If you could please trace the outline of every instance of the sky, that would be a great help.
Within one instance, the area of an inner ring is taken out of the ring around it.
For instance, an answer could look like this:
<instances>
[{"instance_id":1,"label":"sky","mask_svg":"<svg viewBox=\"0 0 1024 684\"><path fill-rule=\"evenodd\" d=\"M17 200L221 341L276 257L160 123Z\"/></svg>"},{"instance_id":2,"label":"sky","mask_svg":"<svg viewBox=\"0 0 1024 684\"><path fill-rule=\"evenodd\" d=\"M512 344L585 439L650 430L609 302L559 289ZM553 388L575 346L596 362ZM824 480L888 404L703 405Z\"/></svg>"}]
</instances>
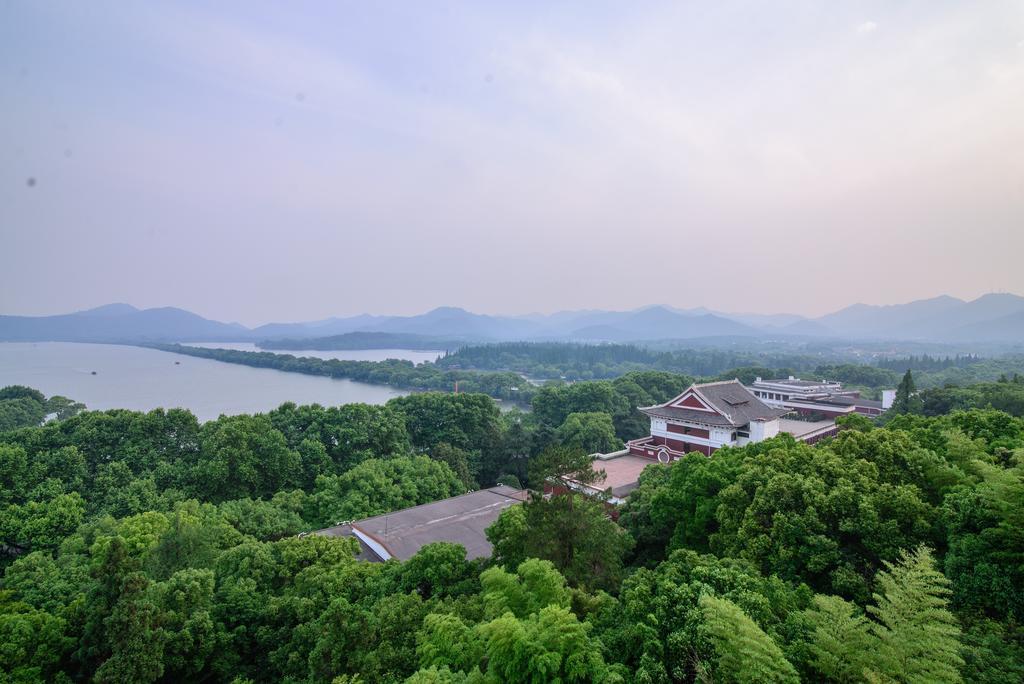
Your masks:
<instances>
[{"instance_id":1,"label":"sky","mask_svg":"<svg viewBox=\"0 0 1024 684\"><path fill-rule=\"evenodd\" d=\"M503 315L585 308L626 309L653 304L744 312L819 315L856 302L887 304L947 294L969 299L991 291L1024 291L1024 2L793 2L350 2L86 3L7 0L0 7L0 314L57 314L113 302L186 308L208 317L251 324L362 313L415 314L443 304Z\"/></svg>"}]
</instances>

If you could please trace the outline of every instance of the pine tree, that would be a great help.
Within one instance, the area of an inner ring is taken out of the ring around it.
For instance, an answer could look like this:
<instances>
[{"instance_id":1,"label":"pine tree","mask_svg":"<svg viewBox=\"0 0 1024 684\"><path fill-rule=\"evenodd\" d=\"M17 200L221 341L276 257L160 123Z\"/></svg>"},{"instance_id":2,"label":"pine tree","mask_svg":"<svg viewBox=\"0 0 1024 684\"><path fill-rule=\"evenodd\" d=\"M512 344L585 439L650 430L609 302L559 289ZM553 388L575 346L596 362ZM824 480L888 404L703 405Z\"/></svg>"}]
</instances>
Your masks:
<instances>
[{"instance_id":1,"label":"pine tree","mask_svg":"<svg viewBox=\"0 0 1024 684\"><path fill-rule=\"evenodd\" d=\"M877 584L882 593L874 595L876 605L866 608L878 621L871 625L871 631L877 640L876 668L895 680L911 683L962 681L958 670L964 663L959 654L961 630L955 616L948 610L949 580L936 569L930 550L922 546L911 553L903 552L898 564L886 563L888 569L877 574Z\"/></svg>"},{"instance_id":2,"label":"pine tree","mask_svg":"<svg viewBox=\"0 0 1024 684\"><path fill-rule=\"evenodd\" d=\"M959 668L964 664L960 656L960 629L955 617L948 609L949 581L936 569L930 551L923 546L911 553L903 552L897 564L886 563L887 569L876 576L879 593L874 594L875 604L866 608L873 621L859 614L854 605L837 597L818 596L806 614L814 629L809 649L812 655L811 665L828 680L840 682L898 682L913 684L961 682Z\"/></svg>"},{"instance_id":3,"label":"pine tree","mask_svg":"<svg viewBox=\"0 0 1024 684\"><path fill-rule=\"evenodd\" d=\"M714 681L744 683L799 682L797 672L771 637L767 634L735 604L727 600L705 594L700 599L700 605L705 617L705 628L714 645L718 657L714 665Z\"/></svg>"},{"instance_id":4,"label":"pine tree","mask_svg":"<svg viewBox=\"0 0 1024 684\"><path fill-rule=\"evenodd\" d=\"M913 379L911 370L907 369L900 383L897 388L895 397L890 411L894 414L921 414L923 407L922 400L916 393L916 388Z\"/></svg>"},{"instance_id":5,"label":"pine tree","mask_svg":"<svg viewBox=\"0 0 1024 684\"><path fill-rule=\"evenodd\" d=\"M873 636L869 630L869 621L860 613L855 605L839 597L818 595L814 597L813 608L807 611L807 616L814 627L813 640L809 647L812 654L812 666L831 681L846 683L862 681L875 645Z\"/></svg>"}]
</instances>

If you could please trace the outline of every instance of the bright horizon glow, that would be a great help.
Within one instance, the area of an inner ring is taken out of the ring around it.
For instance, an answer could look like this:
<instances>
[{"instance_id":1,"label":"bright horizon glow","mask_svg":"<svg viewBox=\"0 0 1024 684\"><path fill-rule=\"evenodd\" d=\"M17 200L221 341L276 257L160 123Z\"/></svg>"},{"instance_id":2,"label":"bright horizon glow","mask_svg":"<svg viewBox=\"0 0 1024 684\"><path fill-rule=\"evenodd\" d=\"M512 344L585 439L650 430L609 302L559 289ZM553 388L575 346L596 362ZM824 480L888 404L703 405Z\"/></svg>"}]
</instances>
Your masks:
<instances>
[{"instance_id":1,"label":"bright horizon glow","mask_svg":"<svg viewBox=\"0 0 1024 684\"><path fill-rule=\"evenodd\" d=\"M969 300L991 291L1024 291L1024 4L935 2L832 4L726 2L704 7L664 3L520 3L507 7L398 3L297 9L258 3L64 4L14 1L0 11L0 314L49 315L125 300L139 307L177 306L213 319L255 324L371 313L409 316L443 305L505 315L589 308L624 310L655 304L733 312L821 315L854 303L893 304L945 294Z\"/></svg>"}]
</instances>

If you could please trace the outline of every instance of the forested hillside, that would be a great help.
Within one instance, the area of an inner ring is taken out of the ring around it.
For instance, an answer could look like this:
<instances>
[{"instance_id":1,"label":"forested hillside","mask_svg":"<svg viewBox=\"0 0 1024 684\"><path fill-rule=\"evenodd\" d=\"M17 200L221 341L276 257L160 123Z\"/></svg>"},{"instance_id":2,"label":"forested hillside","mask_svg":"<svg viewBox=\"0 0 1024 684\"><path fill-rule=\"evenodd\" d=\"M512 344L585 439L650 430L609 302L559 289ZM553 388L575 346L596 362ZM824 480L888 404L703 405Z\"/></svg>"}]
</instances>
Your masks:
<instances>
[{"instance_id":1,"label":"forested hillside","mask_svg":"<svg viewBox=\"0 0 1024 684\"><path fill-rule=\"evenodd\" d=\"M302 531L441 498L501 480L532 487L577 471L589 449L611 447L645 429L632 407L666 399L687 385L690 378L646 371L609 381L547 387L537 392L531 413L500 413L485 395L422 393L375 406L318 407L287 404L265 415L224 417L202 425L186 410L89 412L0 433L0 538L4 544L0 604L0 669L8 681L210 682L769 682L773 681L1018 682L1024 675L1024 419L983 406L1024 386L1010 382L958 390L958 411L927 417L923 402L877 426L863 418L850 420L836 439L811 447L786 437L648 468L616 520L602 503L567 494L539 497L506 511L488 532L495 549L493 559L468 563L460 546L432 544L408 561L371 564L355 560L351 540L298 535Z\"/></svg>"}]
</instances>

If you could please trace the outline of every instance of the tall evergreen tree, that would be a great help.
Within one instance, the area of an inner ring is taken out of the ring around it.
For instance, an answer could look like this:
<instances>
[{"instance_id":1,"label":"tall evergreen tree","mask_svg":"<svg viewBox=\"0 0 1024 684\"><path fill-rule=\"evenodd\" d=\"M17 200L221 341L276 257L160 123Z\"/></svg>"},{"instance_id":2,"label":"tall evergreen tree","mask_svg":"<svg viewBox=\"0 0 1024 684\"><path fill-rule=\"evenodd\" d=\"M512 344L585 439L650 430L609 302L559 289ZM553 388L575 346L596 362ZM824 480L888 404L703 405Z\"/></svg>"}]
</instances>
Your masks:
<instances>
[{"instance_id":1,"label":"tall evergreen tree","mask_svg":"<svg viewBox=\"0 0 1024 684\"><path fill-rule=\"evenodd\" d=\"M735 604L728 600L705 594L700 599L700 605L705 617L704 627L714 645L718 657L712 669L703 673L711 681L750 683L795 683L800 680L795 669L772 638L767 634Z\"/></svg>"},{"instance_id":2,"label":"tall evergreen tree","mask_svg":"<svg viewBox=\"0 0 1024 684\"><path fill-rule=\"evenodd\" d=\"M923 407L922 401L916 390L911 370L907 369L897 388L893 404L889 411L893 414L921 414Z\"/></svg>"},{"instance_id":3,"label":"tall evergreen tree","mask_svg":"<svg viewBox=\"0 0 1024 684\"><path fill-rule=\"evenodd\" d=\"M832 681L852 684L862 681L875 645L869 632L869 622L854 604L836 596L817 595L814 599L813 608L806 612L810 622L814 629L812 643L808 646L812 656L811 663L815 670Z\"/></svg>"},{"instance_id":4,"label":"tall evergreen tree","mask_svg":"<svg viewBox=\"0 0 1024 684\"><path fill-rule=\"evenodd\" d=\"M876 661L882 671L896 681L913 683L962 681L958 670L964 663L959 654L961 630L958 621L948 609L950 591L948 579L936 569L930 550L922 546L911 552L903 552L898 564L886 563L888 569L879 573L877 583L881 592L874 595L876 606L867 606L867 611L877 619L870 629L877 640Z\"/></svg>"},{"instance_id":5,"label":"tall evergreen tree","mask_svg":"<svg viewBox=\"0 0 1024 684\"><path fill-rule=\"evenodd\" d=\"M810 650L813 669L832 682L899 682L909 684L961 682L960 626L948 608L949 582L936 568L930 551L923 546L911 552L904 551L896 564L886 562L887 570L878 573L876 580L880 593L874 593L875 605L869 605L866 610L874 621L862 616L854 605L837 597L817 596L807 616L814 629Z\"/></svg>"}]
</instances>

